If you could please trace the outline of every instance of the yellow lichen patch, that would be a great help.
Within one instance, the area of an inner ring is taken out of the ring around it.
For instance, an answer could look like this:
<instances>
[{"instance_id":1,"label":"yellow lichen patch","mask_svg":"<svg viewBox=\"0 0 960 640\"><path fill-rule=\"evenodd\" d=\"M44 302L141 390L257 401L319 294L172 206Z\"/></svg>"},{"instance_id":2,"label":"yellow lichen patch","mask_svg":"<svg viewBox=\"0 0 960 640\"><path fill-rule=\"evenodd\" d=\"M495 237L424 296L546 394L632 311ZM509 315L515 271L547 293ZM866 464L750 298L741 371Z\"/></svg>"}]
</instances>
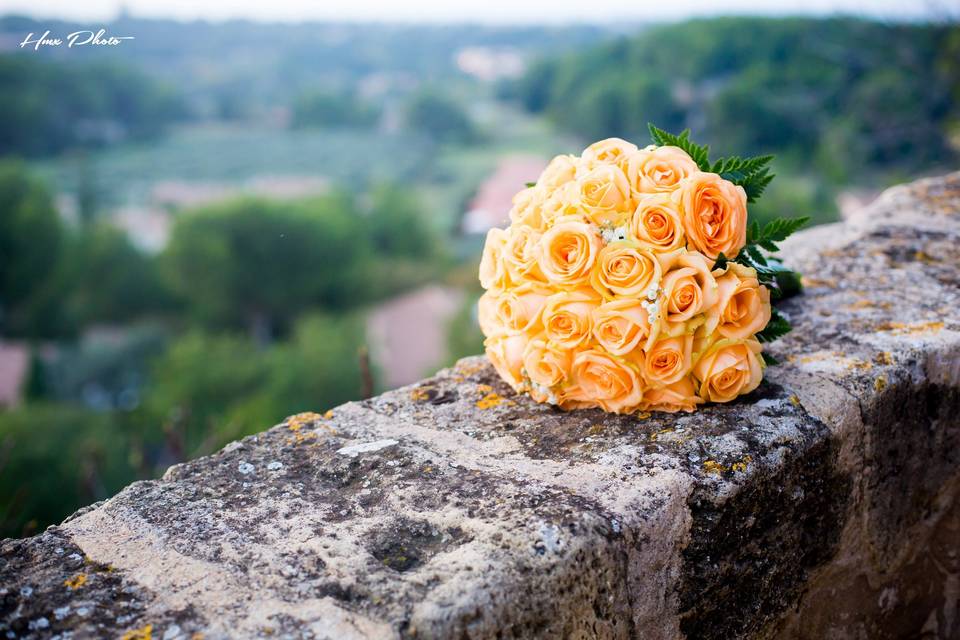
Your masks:
<instances>
[{"instance_id":1,"label":"yellow lichen patch","mask_svg":"<svg viewBox=\"0 0 960 640\"><path fill-rule=\"evenodd\" d=\"M149 624L139 629L130 630L123 634L120 640L151 640L152 636L152 625Z\"/></svg>"},{"instance_id":2,"label":"yellow lichen patch","mask_svg":"<svg viewBox=\"0 0 960 640\"><path fill-rule=\"evenodd\" d=\"M890 365L894 364L894 360L892 356L889 352L880 352L874 357L874 361L878 364L883 365Z\"/></svg>"},{"instance_id":3,"label":"yellow lichen patch","mask_svg":"<svg viewBox=\"0 0 960 640\"><path fill-rule=\"evenodd\" d=\"M874 381L874 389L879 392L884 390L887 386L887 379L883 376L878 376Z\"/></svg>"},{"instance_id":4,"label":"yellow lichen patch","mask_svg":"<svg viewBox=\"0 0 960 640\"><path fill-rule=\"evenodd\" d=\"M709 473L715 473L720 474L729 469L715 460L706 460L703 464L704 470Z\"/></svg>"},{"instance_id":5,"label":"yellow lichen patch","mask_svg":"<svg viewBox=\"0 0 960 640\"><path fill-rule=\"evenodd\" d=\"M915 260L926 264L930 264L935 263L941 261L939 259L921 250L915 251L914 258Z\"/></svg>"},{"instance_id":6,"label":"yellow lichen patch","mask_svg":"<svg viewBox=\"0 0 960 640\"><path fill-rule=\"evenodd\" d=\"M473 375L480 372L484 369L484 365L480 364L481 365L458 365L455 370L455 371L464 376L468 376Z\"/></svg>"},{"instance_id":7,"label":"yellow lichen patch","mask_svg":"<svg viewBox=\"0 0 960 640\"><path fill-rule=\"evenodd\" d=\"M850 368L854 369L863 370L868 370L872 368L873 364L867 361L851 360Z\"/></svg>"},{"instance_id":8,"label":"yellow lichen patch","mask_svg":"<svg viewBox=\"0 0 960 640\"><path fill-rule=\"evenodd\" d=\"M480 409L487 409L495 407L501 404L514 405L514 402L506 399L494 392L488 393L474 404Z\"/></svg>"},{"instance_id":9,"label":"yellow lichen patch","mask_svg":"<svg viewBox=\"0 0 960 640\"><path fill-rule=\"evenodd\" d=\"M848 309L857 309L870 308L876 306L876 303L870 300L866 299L861 299L847 306Z\"/></svg>"},{"instance_id":10,"label":"yellow lichen patch","mask_svg":"<svg viewBox=\"0 0 960 640\"><path fill-rule=\"evenodd\" d=\"M304 432L299 430L294 432L293 437L287 439L287 444L300 444L307 441L316 440L318 437L317 432L311 431Z\"/></svg>"},{"instance_id":11,"label":"yellow lichen patch","mask_svg":"<svg viewBox=\"0 0 960 640\"><path fill-rule=\"evenodd\" d=\"M594 424L589 427L588 432L589 435L597 435L603 432L604 428L603 424Z\"/></svg>"},{"instance_id":12,"label":"yellow lichen patch","mask_svg":"<svg viewBox=\"0 0 960 640\"><path fill-rule=\"evenodd\" d=\"M191 636L191 640L203 640L204 638L204 634L200 632L196 632Z\"/></svg>"},{"instance_id":13,"label":"yellow lichen patch","mask_svg":"<svg viewBox=\"0 0 960 640\"><path fill-rule=\"evenodd\" d=\"M792 394L789 398L790 403L798 407L802 404L799 398L796 394Z\"/></svg>"},{"instance_id":14,"label":"yellow lichen patch","mask_svg":"<svg viewBox=\"0 0 960 640\"><path fill-rule=\"evenodd\" d=\"M891 322L887 322L880 325L877 329L879 331L890 332L899 335L912 335L939 331L943 329L944 325L943 321L930 321L926 322L909 323Z\"/></svg>"},{"instance_id":15,"label":"yellow lichen patch","mask_svg":"<svg viewBox=\"0 0 960 640\"><path fill-rule=\"evenodd\" d=\"M72 590L76 590L80 588L86 584L87 580L87 576L84 574L78 574L66 580L62 583L68 588Z\"/></svg>"},{"instance_id":16,"label":"yellow lichen patch","mask_svg":"<svg viewBox=\"0 0 960 640\"><path fill-rule=\"evenodd\" d=\"M332 419L334 415L334 413L333 409L331 409L326 411L323 415L323 419L328 420Z\"/></svg>"},{"instance_id":17,"label":"yellow lichen patch","mask_svg":"<svg viewBox=\"0 0 960 640\"><path fill-rule=\"evenodd\" d=\"M477 387L477 392L483 394L487 394L492 393L493 389L490 385L484 384L478 384Z\"/></svg>"},{"instance_id":18,"label":"yellow lichen patch","mask_svg":"<svg viewBox=\"0 0 960 640\"><path fill-rule=\"evenodd\" d=\"M429 386L414 388L410 393L410 399L413 401L423 401L429 399L429 391L433 388Z\"/></svg>"},{"instance_id":19,"label":"yellow lichen patch","mask_svg":"<svg viewBox=\"0 0 960 640\"><path fill-rule=\"evenodd\" d=\"M752 457L749 455L745 455L740 461L736 462L731 465L731 470L735 472L742 472L746 470L749 463L752 462Z\"/></svg>"},{"instance_id":20,"label":"yellow lichen patch","mask_svg":"<svg viewBox=\"0 0 960 640\"><path fill-rule=\"evenodd\" d=\"M660 435L674 432L674 428L665 428L655 432L650 435L650 439L656 441Z\"/></svg>"},{"instance_id":21,"label":"yellow lichen patch","mask_svg":"<svg viewBox=\"0 0 960 640\"><path fill-rule=\"evenodd\" d=\"M651 417L652 414L649 412L641 412L636 415L637 418L641 420L645 420Z\"/></svg>"},{"instance_id":22,"label":"yellow lichen patch","mask_svg":"<svg viewBox=\"0 0 960 640\"><path fill-rule=\"evenodd\" d=\"M320 420L321 416L314 412L303 412L287 418L287 426L292 431L298 431L310 423Z\"/></svg>"}]
</instances>

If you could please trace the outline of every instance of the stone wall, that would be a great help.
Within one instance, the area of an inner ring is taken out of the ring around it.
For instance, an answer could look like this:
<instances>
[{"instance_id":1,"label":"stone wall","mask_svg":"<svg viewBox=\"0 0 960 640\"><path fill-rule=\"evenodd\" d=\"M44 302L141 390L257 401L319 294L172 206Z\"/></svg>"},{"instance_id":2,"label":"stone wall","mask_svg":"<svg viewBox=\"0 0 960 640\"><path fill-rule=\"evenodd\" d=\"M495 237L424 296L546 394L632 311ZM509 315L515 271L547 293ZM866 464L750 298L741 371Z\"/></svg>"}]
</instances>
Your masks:
<instances>
[{"instance_id":1,"label":"stone wall","mask_svg":"<svg viewBox=\"0 0 960 640\"><path fill-rule=\"evenodd\" d=\"M763 387L747 398L690 415L609 416L597 411L563 412L512 396L481 357L467 359L431 379L323 414L301 414L214 455L173 467L160 480L135 483L112 499L83 510L36 537L0 544L0 634L10 637L230 638L234 637L389 638L959 638L960 625L960 173L892 189L855 219L805 232L788 244L787 261L806 272L806 293L783 306L798 329L771 348L784 364L770 369Z\"/></svg>"}]
</instances>

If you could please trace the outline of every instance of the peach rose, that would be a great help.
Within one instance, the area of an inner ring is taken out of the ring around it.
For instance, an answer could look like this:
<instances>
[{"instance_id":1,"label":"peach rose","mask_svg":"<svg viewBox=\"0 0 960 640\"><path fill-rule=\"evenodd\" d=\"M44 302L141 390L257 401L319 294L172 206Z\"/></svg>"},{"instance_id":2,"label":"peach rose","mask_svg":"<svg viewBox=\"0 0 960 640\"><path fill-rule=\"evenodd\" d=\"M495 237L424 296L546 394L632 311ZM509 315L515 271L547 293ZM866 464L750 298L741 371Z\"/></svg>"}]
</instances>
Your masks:
<instances>
[{"instance_id":1,"label":"peach rose","mask_svg":"<svg viewBox=\"0 0 960 640\"><path fill-rule=\"evenodd\" d=\"M508 274L513 282L520 282L528 280L541 281L545 280L538 264L540 232L528 226L517 225L510 228L508 238L503 249L503 260Z\"/></svg>"},{"instance_id":2,"label":"peach rose","mask_svg":"<svg viewBox=\"0 0 960 640\"><path fill-rule=\"evenodd\" d=\"M566 349L572 349L578 346L588 339L591 333L593 311L600 304L600 299L595 292L590 289L583 288L575 291L557 293L547 298L542 314L542 322L547 338L559 346Z\"/></svg>"},{"instance_id":3,"label":"peach rose","mask_svg":"<svg viewBox=\"0 0 960 640\"><path fill-rule=\"evenodd\" d=\"M478 323L485 337L490 337L507 333L507 328L503 326L497 313L497 308L500 291L496 290L488 290L480 298L478 302Z\"/></svg>"},{"instance_id":4,"label":"peach rose","mask_svg":"<svg viewBox=\"0 0 960 640\"><path fill-rule=\"evenodd\" d=\"M594 263L602 245L600 238L589 225L581 222L558 222L543 234L540 241L538 262L542 272L551 283L566 287L573 287L587 281Z\"/></svg>"},{"instance_id":5,"label":"peach rose","mask_svg":"<svg viewBox=\"0 0 960 640\"><path fill-rule=\"evenodd\" d=\"M669 258L669 270L663 275L659 314L669 326L684 323L712 307L718 299L718 288L707 261L701 254L694 252L680 252Z\"/></svg>"},{"instance_id":6,"label":"peach rose","mask_svg":"<svg viewBox=\"0 0 960 640\"><path fill-rule=\"evenodd\" d=\"M530 341L527 345L523 356L524 368L530 381L539 386L549 388L564 384L569 380L571 374L572 356L571 350L558 347L543 339L538 338Z\"/></svg>"},{"instance_id":7,"label":"peach rose","mask_svg":"<svg viewBox=\"0 0 960 640\"><path fill-rule=\"evenodd\" d=\"M504 335L487 338L484 343L486 354L499 375L516 391L521 391L524 386L522 374L523 366L523 355L528 339L524 334Z\"/></svg>"},{"instance_id":8,"label":"peach rose","mask_svg":"<svg viewBox=\"0 0 960 640\"><path fill-rule=\"evenodd\" d=\"M653 387L662 387L676 383L688 375L693 367L692 352L694 338L692 333L680 336L664 338L656 342L647 353L643 370L645 378Z\"/></svg>"},{"instance_id":9,"label":"peach rose","mask_svg":"<svg viewBox=\"0 0 960 640\"><path fill-rule=\"evenodd\" d=\"M735 263L728 263L727 270L716 278L718 286L718 301L708 312L705 330L711 333L715 331L723 337L736 340L745 339L762 330L771 319L770 291L760 284L754 269Z\"/></svg>"},{"instance_id":10,"label":"peach rose","mask_svg":"<svg viewBox=\"0 0 960 640\"><path fill-rule=\"evenodd\" d=\"M574 356L572 372L573 386L564 394L564 401L569 407L584 406L578 403L588 403L597 405L609 412L620 413L629 413L635 410L643 400L643 383L636 369L625 360L616 358L599 349L589 349L579 352Z\"/></svg>"},{"instance_id":11,"label":"peach rose","mask_svg":"<svg viewBox=\"0 0 960 640\"><path fill-rule=\"evenodd\" d=\"M651 246L655 251L670 251L684 247L685 239L681 218L677 207L668 194L655 194L641 199L631 221L631 232L636 239Z\"/></svg>"},{"instance_id":12,"label":"peach rose","mask_svg":"<svg viewBox=\"0 0 960 640\"><path fill-rule=\"evenodd\" d=\"M642 150L631 154L626 163L626 173L631 189L638 194L644 194L674 191L682 180L698 171L698 166L686 152L676 146L662 146Z\"/></svg>"},{"instance_id":13,"label":"peach rose","mask_svg":"<svg viewBox=\"0 0 960 640\"><path fill-rule=\"evenodd\" d=\"M648 389L644 395L644 401L641 405L641 409L645 411L659 411L674 413L681 411L688 412L693 412L698 404L702 404L704 400L698 396L693 382L689 376L670 385Z\"/></svg>"},{"instance_id":14,"label":"peach rose","mask_svg":"<svg viewBox=\"0 0 960 640\"><path fill-rule=\"evenodd\" d=\"M565 184L574 180L577 169L577 157L569 155L558 155L553 158L541 174L537 181L537 186L549 190L553 190Z\"/></svg>"},{"instance_id":15,"label":"peach rose","mask_svg":"<svg viewBox=\"0 0 960 640\"><path fill-rule=\"evenodd\" d=\"M589 222L581 205L579 185L575 182L569 182L554 190L547 198L542 206L541 215L545 227L552 226L562 219L566 221Z\"/></svg>"},{"instance_id":16,"label":"peach rose","mask_svg":"<svg viewBox=\"0 0 960 640\"><path fill-rule=\"evenodd\" d=\"M623 171L618 166L607 164L601 164L578 179L577 183L580 190L580 204L589 219L596 224L618 224L628 213L632 209L630 189Z\"/></svg>"},{"instance_id":17,"label":"peach rose","mask_svg":"<svg viewBox=\"0 0 960 640\"><path fill-rule=\"evenodd\" d=\"M637 146L623 139L613 137L596 142L587 147L581 155L581 164L588 171L593 169L602 164L616 165L622 169L626 168L626 160L638 151Z\"/></svg>"},{"instance_id":18,"label":"peach rose","mask_svg":"<svg viewBox=\"0 0 960 640\"><path fill-rule=\"evenodd\" d=\"M652 251L642 248L637 248L626 242L618 241L606 245L600 252L597 259L597 265L591 276L591 284L600 294L609 299L615 296L643 297L647 290L658 285L662 274L661 264Z\"/></svg>"},{"instance_id":19,"label":"peach rose","mask_svg":"<svg viewBox=\"0 0 960 640\"><path fill-rule=\"evenodd\" d=\"M537 283L526 283L517 287L501 292L496 301L495 314L498 324L513 333L532 333L539 332L543 308L550 293L549 289Z\"/></svg>"},{"instance_id":20,"label":"peach rose","mask_svg":"<svg viewBox=\"0 0 960 640\"><path fill-rule=\"evenodd\" d=\"M545 198L545 194L542 188L534 187L529 187L517 193L512 199L513 206L509 212L509 217L513 225L523 225L531 227L536 230L542 230L544 226L542 215L542 208Z\"/></svg>"},{"instance_id":21,"label":"peach rose","mask_svg":"<svg viewBox=\"0 0 960 640\"><path fill-rule=\"evenodd\" d=\"M721 339L714 343L693 367L693 374L700 384L699 393L700 397L707 401L718 402L728 402L757 388L761 381L763 366L760 356L762 345L754 339L740 340Z\"/></svg>"},{"instance_id":22,"label":"peach rose","mask_svg":"<svg viewBox=\"0 0 960 640\"><path fill-rule=\"evenodd\" d=\"M497 228L491 228L487 234L479 269L479 278L481 285L484 289L497 289L505 287L507 283L507 275L503 255L508 236L505 230Z\"/></svg>"},{"instance_id":23,"label":"peach rose","mask_svg":"<svg viewBox=\"0 0 960 640\"><path fill-rule=\"evenodd\" d=\"M648 321L648 314L641 306L639 301L634 299L620 299L607 302L594 309L592 320L594 337L601 346L613 355L624 355L636 349L650 336L651 327Z\"/></svg>"},{"instance_id":24,"label":"peach rose","mask_svg":"<svg viewBox=\"0 0 960 640\"><path fill-rule=\"evenodd\" d=\"M679 189L673 193L673 197L680 207L685 233L690 244L711 259L716 259L720 252L729 258L734 258L746 243L747 210L746 205L746 195L742 187L733 184L714 173L697 172L682 181Z\"/></svg>"}]
</instances>

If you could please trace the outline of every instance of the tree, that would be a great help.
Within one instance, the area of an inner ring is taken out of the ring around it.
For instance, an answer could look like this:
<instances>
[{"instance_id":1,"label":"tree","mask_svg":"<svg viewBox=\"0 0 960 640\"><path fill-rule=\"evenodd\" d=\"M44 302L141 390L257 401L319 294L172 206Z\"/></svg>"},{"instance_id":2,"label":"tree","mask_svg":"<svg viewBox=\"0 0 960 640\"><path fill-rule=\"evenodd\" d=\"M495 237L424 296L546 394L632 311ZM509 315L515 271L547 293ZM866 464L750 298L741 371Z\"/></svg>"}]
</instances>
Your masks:
<instances>
[{"instance_id":1,"label":"tree","mask_svg":"<svg viewBox=\"0 0 960 640\"><path fill-rule=\"evenodd\" d=\"M297 202L283 202L252 198L245 198L182 213L178 218L163 259L166 275L172 289L183 296L200 319L209 325L247 328L262 341L284 332L299 313L316 306L331 310L345 309L365 301L366 281L364 275L371 262L370 236L350 199L339 194Z\"/></svg>"},{"instance_id":2,"label":"tree","mask_svg":"<svg viewBox=\"0 0 960 640\"><path fill-rule=\"evenodd\" d=\"M33 321L53 297L56 270L64 243L64 230L49 193L43 185L29 174L23 164L15 161L0 162L0 329L5 334L32 336L44 332Z\"/></svg>"},{"instance_id":3,"label":"tree","mask_svg":"<svg viewBox=\"0 0 960 640\"><path fill-rule=\"evenodd\" d=\"M413 97L407 105L406 114L407 125L412 129L424 132L441 142L462 143L470 142L476 138L476 132L468 115L460 105L451 99L439 94L430 92L423 92Z\"/></svg>"}]
</instances>

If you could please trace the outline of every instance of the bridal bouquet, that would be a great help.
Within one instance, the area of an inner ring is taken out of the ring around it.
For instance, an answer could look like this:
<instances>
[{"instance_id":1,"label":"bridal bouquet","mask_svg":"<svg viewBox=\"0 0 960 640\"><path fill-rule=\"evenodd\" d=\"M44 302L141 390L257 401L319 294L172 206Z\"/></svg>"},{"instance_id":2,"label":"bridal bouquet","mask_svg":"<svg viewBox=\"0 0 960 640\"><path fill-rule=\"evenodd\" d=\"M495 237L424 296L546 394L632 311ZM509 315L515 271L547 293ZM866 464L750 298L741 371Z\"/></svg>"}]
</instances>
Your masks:
<instances>
[{"instance_id":1,"label":"bridal bouquet","mask_svg":"<svg viewBox=\"0 0 960 640\"><path fill-rule=\"evenodd\" d=\"M478 275L485 290L478 311L487 355L501 377L517 391L566 409L594 407L617 413L644 411L692 411L703 402L727 402L758 387L769 358L761 346L791 330L788 320L771 307L771 298L799 290L799 277L766 252L778 252L777 244L805 223L806 219L777 219L763 226L748 221L747 204L757 198L773 178L768 166L773 156L708 160L708 148L689 141L689 132L673 135L650 125L653 144L642 149L615 137L592 144L579 157L566 155L555 157L537 180L514 197L509 228L489 230Z\"/></svg>"}]
</instances>

